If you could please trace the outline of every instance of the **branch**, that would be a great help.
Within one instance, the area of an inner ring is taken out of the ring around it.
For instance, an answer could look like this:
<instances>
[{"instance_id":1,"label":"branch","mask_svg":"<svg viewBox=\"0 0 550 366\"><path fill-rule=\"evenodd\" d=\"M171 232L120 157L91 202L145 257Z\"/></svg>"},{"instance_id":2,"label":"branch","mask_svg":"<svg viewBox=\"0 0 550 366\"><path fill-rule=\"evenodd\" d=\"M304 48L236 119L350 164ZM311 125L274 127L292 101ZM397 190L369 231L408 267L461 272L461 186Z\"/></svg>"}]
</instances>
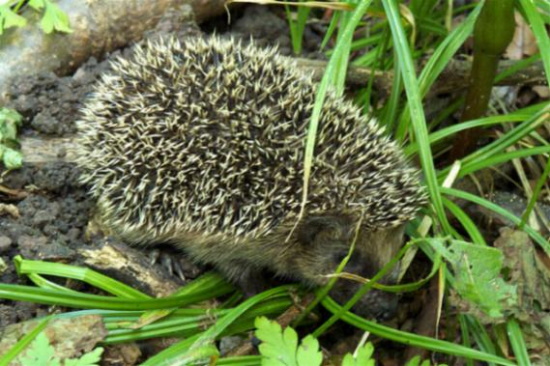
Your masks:
<instances>
[{"instance_id":1,"label":"branch","mask_svg":"<svg viewBox=\"0 0 550 366\"><path fill-rule=\"evenodd\" d=\"M459 91L464 89L468 86L467 82L471 67L471 61L455 60L451 60L446 69L444 70L430 89L427 97ZM354 66L350 66L346 76L346 83L349 87L354 88L363 87L368 85L370 79L374 77L374 84L381 93L389 95L393 82L393 73L389 71L384 71L374 70L370 68ZM546 85L546 80L544 67L541 61L539 61L496 83L496 85ZM298 66L313 73L315 79L320 80L327 65L326 61L302 59L297 59ZM518 61L506 60L499 63L499 73L515 65Z\"/></svg>"}]
</instances>

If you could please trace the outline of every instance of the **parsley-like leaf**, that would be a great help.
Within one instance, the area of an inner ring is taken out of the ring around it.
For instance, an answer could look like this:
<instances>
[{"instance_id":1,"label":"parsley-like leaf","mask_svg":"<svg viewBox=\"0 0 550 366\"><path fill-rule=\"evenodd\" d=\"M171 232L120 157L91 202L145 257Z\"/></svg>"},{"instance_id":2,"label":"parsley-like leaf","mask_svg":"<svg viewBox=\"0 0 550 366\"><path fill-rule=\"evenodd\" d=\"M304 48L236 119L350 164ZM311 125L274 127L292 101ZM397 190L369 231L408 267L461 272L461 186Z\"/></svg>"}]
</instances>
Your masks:
<instances>
[{"instance_id":1,"label":"parsley-like leaf","mask_svg":"<svg viewBox=\"0 0 550 366\"><path fill-rule=\"evenodd\" d=\"M375 360L371 358L374 351L374 347L371 343L367 343L358 349L356 357L349 353L345 355L342 361L342 366L375 366Z\"/></svg>"},{"instance_id":2,"label":"parsley-like leaf","mask_svg":"<svg viewBox=\"0 0 550 366\"><path fill-rule=\"evenodd\" d=\"M25 26L27 22L25 18L19 15L13 11L8 4L0 5L0 35L2 35L4 30L11 27L20 27Z\"/></svg>"},{"instance_id":3,"label":"parsley-like leaf","mask_svg":"<svg viewBox=\"0 0 550 366\"><path fill-rule=\"evenodd\" d=\"M55 358L55 351L53 347L50 343L48 338L43 331L37 335L37 336L30 344L28 348L24 354L20 359L20 363L23 365L44 366L60 366L60 360Z\"/></svg>"},{"instance_id":4,"label":"parsley-like leaf","mask_svg":"<svg viewBox=\"0 0 550 366\"><path fill-rule=\"evenodd\" d=\"M30 0L28 5L36 10L44 9L44 14L41 21L40 20L40 25L44 32L48 34L56 30L62 32L71 33L72 31L69 24L69 20L67 14L63 11L55 4L48 0Z\"/></svg>"},{"instance_id":5,"label":"parsley-like leaf","mask_svg":"<svg viewBox=\"0 0 550 366\"><path fill-rule=\"evenodd\" d=\"M257 329L256 335L262 342L259 348L262 357L262 366L316 366L321 365L322 359L322 354L319 349L318 341L312 336L307 336L298 348L298 337L296 331L289 326L283 331L279 324L264 317L260 317L255 320L255 325Z\"/></svg>"},{"instance_id":6,"label":"parsley-like leaf","mask_svg":"<svg viewBox=\"0 0 550 366\"><path fill-rule=\"evenodd\" d=\"M19 146L17 138L17 128L22 122L22 117L20 114L13 110L5 108L0 108L0 157L7 169L15 169L21 167L22 163L22 153L18 150Z\"/></svg>"},{"instance_id":7,"label":"parsley-like leaf","mask_svg":"<svg viewBox=\"0 0 550 366\"><path fill-rule=\"evenodd\" d=\"M68 359L64 361L64 366L94 366L98 365L101 360L101 356L104 348L98 347L90 352L81 356L80 358L76 359Z\"/></svg>"}]
</instances>

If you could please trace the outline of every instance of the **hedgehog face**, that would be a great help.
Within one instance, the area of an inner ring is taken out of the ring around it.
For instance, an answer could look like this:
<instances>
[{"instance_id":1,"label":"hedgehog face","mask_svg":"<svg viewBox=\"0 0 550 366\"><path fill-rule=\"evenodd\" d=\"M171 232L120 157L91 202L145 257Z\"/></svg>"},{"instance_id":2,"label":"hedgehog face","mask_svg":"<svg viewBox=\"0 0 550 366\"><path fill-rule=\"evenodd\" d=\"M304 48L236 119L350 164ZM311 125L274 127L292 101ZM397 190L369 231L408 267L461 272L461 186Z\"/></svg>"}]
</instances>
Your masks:
<instances>
[{"instance_id":1,"label":"hedgehog face","mask_svg":"<svg viewBox=\"0 0 550 366\"><path fill-rule=\"evenodd\" d=\"M354 251L343 271L367 278L371 278L396 255L403 242L404 226L374 230L361 227L356 235L357 225L355 221L347 217L329 215L310 218L306 220L299 233L298 239L304 251L304 255L300 255L296 264L298 268L297 272L316 285L322 285L329 281L325 275L333 273L348 253L352 242L356 240ZM356 304L353 310L362 315L380 318L388 318L392 316L397 304L397 297L393 294L372 289L360 302ZM362 284L346 280L338 280L332 290L330 295L337 301L342 304L349 300ZM388 284L395 283L398 267L379 282Z\"/></svg>"}]
</instances>

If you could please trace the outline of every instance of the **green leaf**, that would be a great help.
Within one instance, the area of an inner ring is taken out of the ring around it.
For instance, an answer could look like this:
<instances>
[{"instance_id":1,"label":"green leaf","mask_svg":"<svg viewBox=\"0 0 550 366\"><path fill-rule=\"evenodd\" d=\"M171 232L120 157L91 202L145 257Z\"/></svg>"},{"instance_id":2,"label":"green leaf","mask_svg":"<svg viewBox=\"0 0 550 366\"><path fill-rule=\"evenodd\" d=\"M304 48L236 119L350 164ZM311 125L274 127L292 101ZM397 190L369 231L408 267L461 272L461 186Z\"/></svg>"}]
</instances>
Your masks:
<instances>
[{"instance_id":1,"label":"green leaf","mask_svg":"<svg viewBox=\"0 0 550 366\"><path fill-rule=\"evenodd\" d=\"M18 361L23 365L44 366L61 366L61 361L55 354L55 350L44 332L40 332L30 344L27 350L15 360ZM95 366L99 364L103 350L103 348L96 348L96 349L76 359L68 359L64 361L63 366Z\"/></svg>"},{"instance_id":2,"label":"green leaf","mask_svg":"<svg viewBox=\"0 0 550 366\"><path fill-rule=\"evenodd\" d=\"M8 4L0 5L0 36L3 32L3 30L12 27L20 27L25 26L27 22L25 18L12 11Z\"/></svg>"},{"instance_id":3,"label":"green leaf","mask_svg":"<svg viewBox=\"0 0 550 366\"><path fill-rule=\"evenodd\" d=\"M5 149L18 147L17 134L17 128L22 122L22 116L14 110L6 108L0 108L0 146L4 147Z\"/></svg>"},{"instance_id":4,"label":"green leaf","mask_svg":"<svg viewBox=\"0 0 550 366\"><path fill-rule=\"evenodd\" d=\"M6 108L0 108L0 121L4 121L11 122L15 123L17 125L21 125L23 117L16 111L12 109Z\"/></svg>"},{"instance_id":5,"label":"green leaf","mask_svg":"<svg viewBox=\"0 0 550 366\"><path fill-rule=\"evenodd\" d=\"M4 143L17 142L17 127L15 123L11 121L6 121L2 122L0 119L0 142Z\"/></svg>"},{"instance_id":6,"label":"green leaf","mask_svg":"<svg viewBox=\"0 0 550 366\"><path fill-rule=\"evenodd\" d=\"M319 343L317 339L310 334L303 339L299 348L298 349L296 359L298 365L321 365L323 357L322 358L322 353L319 349ZM291 329L290 327L286 329Z\"/></svg>"},{"instance_id":7,"label":"green leaf","mask_svg":"<svg viewBox=\"0 0 550 366\"><path fill-rule=\"evenodd\" d=\"M0 108L0 157L7 169L14 169L22 167L22 154L17 149L19 146L17 139L17 126L21 125L22 121L22 116L14 110L6 108Z\"/></svg>"},{"instance_id":8,"label":"green leaf","mask_svg":"<svg viewBox=\"0 0 550 366\"><path fill-rule=\"evenodd\" d=\"M37 335L37 336L33 342L29 346L29 347L21 358L17 358L22 365L45 366L60 366L60 360L55 358L55 352L54 348L50 344L49 340L43 331Z\"/></svg>"},{"instance_id":9,"label":"green leaf","mask_svg":"<svg viewBox=\"0 0 550 366\"><path fill-rule=\"evenodd\" d=\"M345 356L342 362L342 366L375 366L375 360L371 358L374 351L373 345L369 342L362 346L357 352L356 357L349 353L345 355Z\"/></svg>"},{"instance_id":10,"label":"green leaf","mask_svg":"<svg viewBox=\"0 0 550 366\"><path fill-rule=\"evenodd\" d=\"M72 29L70 28L67 14L60 9L57 5L52 3L47 0L43 0L45 5L45 11L42 19L40 25L44 32L48 34L56 30L62 32L71 33Z\"/></svg>"},{"instance_id":11,"label":"green leaf","mask_svg":"<svg viewBox=\"0 0 550 366\"><path fill-rule=\"evenodd\" d=\"M2 158L4 164L8 170L20 168L22 165L23 160L21 152L15 150L10 148L5 148L4 151Z\"/></svg>"},{"instance_id":12,"label":"green leaf","mask_svg":"<svg viewBox=\"0 0 550 366\"><path fill-rule=\"evenodd\" d=\"M28 3L29 6L36 10L39 10L43 8L46 4L46 0L30 0Z\"/></svg>"},{"instance_id":13,"label":"green leaf","mask_svg":"<svg viewBox=\"0 0 550 366\"><path fill-rule=\"evenodd\" d=\"M370 343L366 343L363 347L359 348L358 353L357 351L356 363L358 366L360 365L373 366L375 365L375 361L372 357L374 350L374 346Z\"/></svg>"},{"instance_id":14,"label":"green leaf","mask_svg":"<svg viewBox=\"0 0 550 366\"><path fill-rule=\"evenodd\" d=\"M268 320L266 317L258 317L254 323L257 329L256 335L262 342L259 348L262 359L262 366L314 366L321 365L322 359L322 354L319 350L319 345L317 340L311 335L305 338L298 349L298 336L294 329L288 327L283 331L280 325L276 322Z\"/></svg>"},{"instance_id":15,"label":"green leaf","mask_svg":"<svg viewBox=\"0 0 550 366\"><path fill-rule=\"evenodd\" d=\"M283 334L282 328L278 323L269 321L266 317L261 317L256 320L255 325L257 327L256 336L263 342L259 347L260 352L263 357L262 365L266 366L269 365L280 365L293 366L297 365L294 355L297 347L297 334L291 329Z\"/></svg>"},{"instance_id":16,"label":"green leaf","mask_svg":"<svg viewBox=\"0 0 550 366\"><path fill-rule=\"evenodd\" d=\"M64 366L94 366L98 365L101 360L101 356L103 352L103 348L99 347L77 359L68 359L64 361Z\"/></svg>"},{"instance_id":17,"label":"green leaf","mask_svg":"<svg viewBox=\"0 0 550 366\"><path fill-rule=\"evenodd\" d=\"M477 305L482 310L490 316L494 317L498 317L502 316L502 307L507 304L507 307L517 301L516 291L515 287L504 282L500 275L503 263L503 255L500 250L490 247L475 245L466 242L456 241L452 241L449 247L445 248L440 241L432 241L435 248L452 266L456 282L454 287L461 297L470 301Z\"/></svg>"},{"instance_id":18,"label":"green leaf","mask_svg":"<svg viewBox=\"0 0 550 366\"><path fill-rule=\"evenodd\" d=\"M420 356L415 356L407 362L406 366L419 366L420 364L420 360L421 360Z\"/></svg>"}]
</instances>

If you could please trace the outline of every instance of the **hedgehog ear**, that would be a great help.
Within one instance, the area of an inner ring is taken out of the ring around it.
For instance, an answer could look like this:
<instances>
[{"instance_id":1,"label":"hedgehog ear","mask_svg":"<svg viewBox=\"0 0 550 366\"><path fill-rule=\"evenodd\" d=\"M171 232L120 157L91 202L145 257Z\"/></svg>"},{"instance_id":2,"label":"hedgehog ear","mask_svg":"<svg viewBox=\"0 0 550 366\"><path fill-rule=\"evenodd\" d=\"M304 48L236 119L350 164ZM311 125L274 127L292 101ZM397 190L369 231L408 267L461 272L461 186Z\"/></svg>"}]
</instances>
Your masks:
<instances>
[{"instance_id":1,"label":"hedgehog ear","mask_svg":"<svg viewBox=\"0 0 550 366\"><path fill-rule=\"evenodd\" d=\"M304 219L303 223L299 226L297 234L298 240L301 244L309 245L317 241L316 239L321 235L328 237L333 236L337 236L341 228L345 224L342 219L336 216L311 216Z\"/></svg>"}]
</instances>

